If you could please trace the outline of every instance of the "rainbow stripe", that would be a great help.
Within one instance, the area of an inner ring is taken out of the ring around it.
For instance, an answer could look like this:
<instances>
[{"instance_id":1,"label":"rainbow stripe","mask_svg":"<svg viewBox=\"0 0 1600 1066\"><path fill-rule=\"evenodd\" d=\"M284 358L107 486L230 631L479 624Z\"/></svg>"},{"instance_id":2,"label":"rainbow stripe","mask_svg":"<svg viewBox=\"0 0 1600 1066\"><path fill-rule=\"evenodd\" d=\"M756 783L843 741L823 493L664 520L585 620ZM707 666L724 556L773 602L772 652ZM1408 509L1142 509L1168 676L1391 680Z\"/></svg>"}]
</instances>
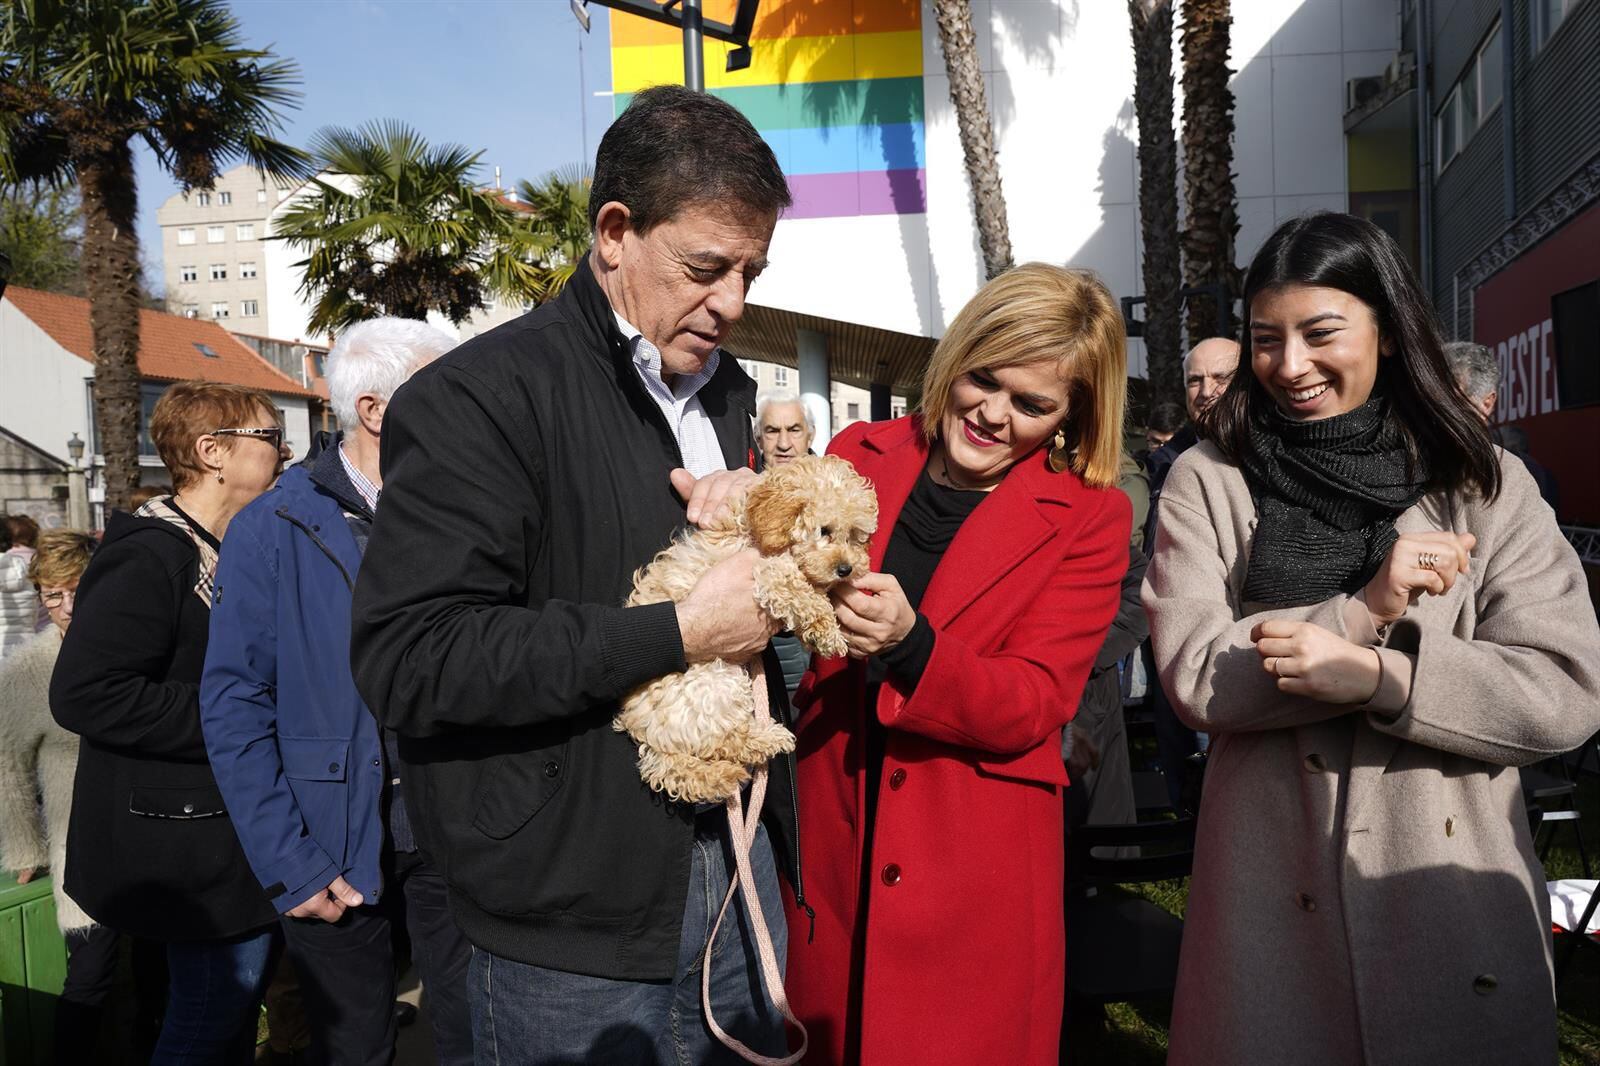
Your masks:
<instances>
[{"instance_id":1,"label":"rainbow stripe","mask_svg":"<svg viewBox=\"0 0 1600 1066\"><path fill-rule=\"evenodd\" d=\"M925 156L921 14L918 0L770 0L762 5L751 39L751 68L730 74L723 69L727 45L707 41L705 60L707 90L742 110L772 147L788 178L795 202L786 218L810 218L926 212ZM682 84L681 36L672 28L612 11L611 16L613 87L618 115L637 90L655 84ZM732 0L708 0L706 18L731 20Z\"/></svg>"}]
</instances>

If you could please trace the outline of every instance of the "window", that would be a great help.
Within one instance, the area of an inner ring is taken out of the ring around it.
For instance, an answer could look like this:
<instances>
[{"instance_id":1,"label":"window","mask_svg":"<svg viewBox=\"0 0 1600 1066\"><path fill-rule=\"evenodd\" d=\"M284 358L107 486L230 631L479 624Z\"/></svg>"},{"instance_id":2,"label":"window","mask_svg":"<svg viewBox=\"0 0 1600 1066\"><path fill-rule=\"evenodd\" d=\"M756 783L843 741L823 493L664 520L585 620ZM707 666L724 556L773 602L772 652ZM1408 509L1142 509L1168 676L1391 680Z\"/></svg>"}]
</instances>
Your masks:
<instances>
[{"instance_id":1,"label":"window","mask_svg":"<svg viewBox=\"0 0 1600 1066\"><path fill-rule=\"evenodd\" d=\"M254 228L253 223L245 223L236 225L236 239L240 241L254 240Z\"/></svg>"},{"instance_id":2,"label":"window","mask_svg":"<svg viewBox=\"0 0 1600 1066\"><path fill-rule=\"evenodd\" d=\"M846 404L846 418L852 420L860 420L860 404L856 402Z\"/></svg>"},{"instance_id":3,"label":"window","mask_svg":"<svg viewBox=\"0 0 1600 1066\"><path fill-rule=\"evenodd\" d=\"M183 310L183 317L196 320L199 316L199 304L185 304Z\"/></svg>"},{"instance_id":4,"label":"window","mask_svg":"<svg viewBox=\"0 0 1600 1066\"><path fill-rule=\"evenodd\" d=\"M256 190L256 202L258 205L267 203L267 194L265 188Z\"/></svg>"},{"instance_id":5,"label":"window","mask_svg":"<svg viewBox=\"0 0 1600 1066\"><path fill-rule=\"evenodd\" d=\"M223 191L218 194L218 199L219 205L231 205L232 201L231 191Z\"/></svg>"},{"instance_id":6,"label":"window","mask_svg":"<svg viewBox=\"0 0 1600 1066\"><path fill-rule=\"evenodd\" d=\"M218 301L211 304L211 317L214 319L224 319L229 317L229 303L226 301Z\"/></svg>"},{"instance_id":7,"label":"window","mask_svg":"<svg viewBox=\"0 0 1600 1066\"><path fill-rule=\"evenodd\" d=\"M193 265L185 265L180 267L180 280L183 282L193 282L197 281L198 275L197 267Z\"/></svg>"},{"instance_id":8,"label":"window","mask_svg":"<svg viewBox=\"0 0 1600 1066\"><path fill-rule=\"evenodd\" d=\"M249 318L258 317L258 301L253 299L241 301L241 317Z\"/></svg>"},{"instance_id":9,"label":"window","mask_svg":"<svg viewBox=\"0 0 1600 1066\"><path fill-rule=\"evenodd\" d=\"M752 361L743 359L739 359L738 364L745 374L752 379L757 379L757 369L756 364Z\"/></svg>"},{"instance_id":10,"label":"window","mask_svg":"<svg viewBox=\"0 0 1600 1066\"><path fill-rule=\"evenodd\" d=\"M1438 165L1441 170L1455 157L1459 148L1459 119L1460 95L1458 89L1449 94L1437 120L1438 130L1438 143L1437 147Z\"/></svg>"},{"instance_id":11,"label":"window","mask_svg":"<svg viewBox=\"0 0 1600 1066\"><path fill-rule=\"evenodd\" d=\"M177 242L180 246L185 245L192 245L196 243L196 232L194 228L190 227L185 227L178 230Z\"/></svg>"},{"instance_id":12,"label":"window","mask_svg":"<svg viewBox=\"0 0 1600 1066\"><path fill-rule=\"evenodd\" d=\"M257 277L257 271L256 262L241 262L239 265L239 277L242 279L253 279Z\"/></svg>"},{"instance_id":13,"label":"window","mask_svg":"<svg viewBox=\"0 0 1600 1066\"><path fill-rule=\"evenodd\" d=\"M906 412L906 403L904 399L898 398L893 398L891 404L891 418L899 418L904 416Z\"/></svg>"},{"instance_id":14,"label":"window","mask_svg":"<svg viewBox=\"0 0 1600 1066\"><path fill-rule=\"evenodd\" d=\"M1530 0L1530 54L1538 52L1563 21L1567 13L1575 7L1581 0Z\"/></svg>"},{"instance_id":15,"label":"window","mask_svg":"<svg viewBox=\"0 0 1600 1066\"><path fill-rule=\"evenodd\" d=\"M1503 64L1503 45L1500 26L1496 25L1478 54L1477 64L1479 87L1480 115L1485 116L1499 104L1502 98Z\"/></svg>"},{"instance_id":16,"label":"window","mask_svg":"<svg viewBox=\"0 0 1600 1066\"><path fill-rule=\"evenodd\" d=\"M158 457L158 452L149 434L149 423L156 403L167 387L163 384L141 383L140 387L139 456Z\"/></svg>"},{"instance_id":17,"label":"window","mask_svg":"<svg viewBox=\"0 0 1600 1066\"><path fill-rule=\"evenodd\" d=\"M211 202L211 194L208 192L201 192L197 194L197 202L198 206L205 207L210 206Z\"/></svg>"},{"instance_id":18,"label":"window","mask_svg":"<svg viewBox=\"0 0 1600 1066\"><path fill-rule=\"evenodd\" d=\"M211 264L210 269L210 280L215 281L226 280L227 276L226 264Z\"/></svg>"},{"instance_id":19,"label":"window","mask_svg":"<svg viewBox=\"0 0 1600 1066\"><path fill-rule=\"evenodd\" d=\"M1497 20L1450 92L1436 117L1436 137L1437 167L1441 171L1463 150L1487 117L1501 101L1503 65L1501 27Z\"/></svg>"},{"instance_id":20,"label":"window","mask_svg":"<svg viewBox=\"0 0 1600 1066\"><path fill-rule=\"evenodd\" d=\"M789 369L786 367L779 366L774 368L774 385L778 388L787 388L789 384Z\"/></svg>"},{"instance_id":21,"label":"window","mask_svg":"<svg viewBox=\"0 0 1600 1066\"><path fill-rule=\"evenodd\" d=\"M218 225L207 227L207 243L222 243L225 239L225 226Z\"/></svg>"}]
</instances>

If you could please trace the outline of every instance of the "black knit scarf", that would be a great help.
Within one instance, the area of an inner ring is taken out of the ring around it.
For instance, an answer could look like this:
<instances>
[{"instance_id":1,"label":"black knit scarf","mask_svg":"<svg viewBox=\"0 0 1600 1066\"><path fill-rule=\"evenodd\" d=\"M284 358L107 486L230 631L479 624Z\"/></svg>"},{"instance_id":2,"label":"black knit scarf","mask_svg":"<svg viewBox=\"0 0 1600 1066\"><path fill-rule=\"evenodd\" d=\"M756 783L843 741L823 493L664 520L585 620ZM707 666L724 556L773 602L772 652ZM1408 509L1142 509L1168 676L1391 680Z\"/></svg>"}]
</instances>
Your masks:
<instances>
[{"instance_id":1,"label":"black knit scarf","mask_svg":"<svg viewBox=\"0 0 1600 1066\"><path fill-rule=\"evenodd\" d=\"M1241 463L1259 514L1243 592L1244 601L1279 607L1318 603L1337 593L1357 591L1374 575L1396 540L1395 519L1422 496L1427 479L1425 465L1410 462L1403 434L1388 423L1388 400L1377 394L1357 409L1327 419L1304 421L1289 419L1268 402L1252 415Z\"/></svg>"}]
</instances>

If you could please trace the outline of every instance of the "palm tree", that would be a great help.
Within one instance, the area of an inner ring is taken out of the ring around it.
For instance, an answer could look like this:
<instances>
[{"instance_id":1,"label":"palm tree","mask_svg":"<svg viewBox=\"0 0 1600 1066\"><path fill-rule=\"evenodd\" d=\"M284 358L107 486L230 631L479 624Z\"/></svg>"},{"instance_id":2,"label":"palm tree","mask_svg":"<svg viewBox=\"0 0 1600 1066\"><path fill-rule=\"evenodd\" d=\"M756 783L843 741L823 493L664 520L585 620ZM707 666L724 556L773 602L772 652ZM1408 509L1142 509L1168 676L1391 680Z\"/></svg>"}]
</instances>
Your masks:
<instances>
[{"instance_id":1,"label":"palm tree","mask_svg":"<svg viewBox=\"0 0 1600 1066\"><path fill-rule=\"evenodd\" d=\"M1135 59L1135 107L1138 125L1139 195L1144 257L1142 267L1145 296L1143 330L1152 403L1183 400L1184 392L1181 365L1181 277L1177 203L1176 150L1173 121L1172 0L1128 0Z\"/></svg>"},{"instance_id":2,"label":"palm tree","mask_svg":"<svg viewBox=\"0 0 1600 1066\"><path fill-rule=\"evenodd\" d=\"M506 242L496 254L512 260L504 268L523 275L512 284L530 293L539 303L558 294L576 271L592 245L592 229L588 220L589 194L592 178L585 167L576 166L550 173L537 183L526 180L517 183L518 203L513 241Z\"/></svg>"},{"instance_id":3,"label":"palm tree","mask_svg":"<svg viewBox=\"0 0 1600 1066\"><path fill-rule=\"evenodd\" d=\"M538 298L530 263L522 261L541 244L519 228L512 208L496 191L478 188L471 180L481 154L453 144L430 146L416 130L397 121L380 121L356 129L328 128L315 134L309 147L320 174L288 202L271 234L308 254L297 266L303 270L300 291L313 305L308 327L315 332L333 331L356 321L386 315L422 319L432 310L459 324L491 294L519 300Z\"/></svg>"},{"instance_id":4,"label":"palm tree","mask_svg":"<svg viewBox=\"0 0 1600 1066\"><path fill-rule=\"evenodd\" d=\"M992 279L1013 265L1005 202L981 68L978 61L969 0L935 0L934 8L974 204L975 218L987 278Z\"/></svg>"},{"instance_id":5,"label":"palm tree","mask_svg":"<svg viewBox=\"0 0 1600 1066\"><path fill-rule=\"evenodd\" d=\"M89 301L95 365L94 399L99 451L104 455L107 507L126 507L139 478L139 312L142 293L132 141L141 140L185 189L211 187L218 173L240 158L278 176L303 172L304 154L267 136L277 127L276 108L293 102L296 66L265 51L245 48L238 24L221 0L11 0L0 7L0 177L9 183L37 180L77 183L83 212L82 270Z\"/></svg>"},{"instance_id":6,"label":"palm tree","mask_svg":"<svg viewBox=\"0 0 1600 1066\"><path fill-rule=\"evenodd\" d=\"M1230 0L1183 0L1182 54L1184 103L1183 126L1186 213L1183 240L1186 284L1191 287L1225 286L1223 321L1219 324L1216 300L1202 296L1191 299L1188 310L1188 333L1191 344L1218 333L1233 334L1232 299L1239 290L1240 277L1235 258L1235 239L1238 227L1232 151L1234 98L1229 86Z\"/></svg>"}]
</instances>

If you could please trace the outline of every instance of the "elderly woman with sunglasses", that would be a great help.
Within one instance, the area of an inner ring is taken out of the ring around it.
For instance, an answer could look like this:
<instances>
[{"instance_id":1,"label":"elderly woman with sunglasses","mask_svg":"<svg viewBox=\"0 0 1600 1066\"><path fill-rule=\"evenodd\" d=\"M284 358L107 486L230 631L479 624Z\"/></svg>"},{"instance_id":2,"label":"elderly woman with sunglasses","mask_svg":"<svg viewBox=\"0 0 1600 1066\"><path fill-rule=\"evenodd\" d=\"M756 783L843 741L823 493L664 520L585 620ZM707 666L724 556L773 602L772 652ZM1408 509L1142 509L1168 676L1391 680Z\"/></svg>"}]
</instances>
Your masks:
<instances>
[{"instance_id":1,"label":"elderly woman with sunglasses","mask_svg":"<svg viewBox=\"0 0 1600 1066\"><path fill-rule=\"evenodd\" d=\"M290 456L270 397L256 390L207 382L183 382L169 386L151 413L150 434L177 490L113 517L79 587L77 620L65 635L50 690L51 710L58 724L81 737L65 861L65 890L96 921L119 932L166 944L170 978L167 1010L153 1065L249 1063L253 1057L255 1017L277 914L247 865L208 763L199 714L198 687L207 645L213 581L220 542L233 516L272 485Z\"/></svg>"}]
</instances>

